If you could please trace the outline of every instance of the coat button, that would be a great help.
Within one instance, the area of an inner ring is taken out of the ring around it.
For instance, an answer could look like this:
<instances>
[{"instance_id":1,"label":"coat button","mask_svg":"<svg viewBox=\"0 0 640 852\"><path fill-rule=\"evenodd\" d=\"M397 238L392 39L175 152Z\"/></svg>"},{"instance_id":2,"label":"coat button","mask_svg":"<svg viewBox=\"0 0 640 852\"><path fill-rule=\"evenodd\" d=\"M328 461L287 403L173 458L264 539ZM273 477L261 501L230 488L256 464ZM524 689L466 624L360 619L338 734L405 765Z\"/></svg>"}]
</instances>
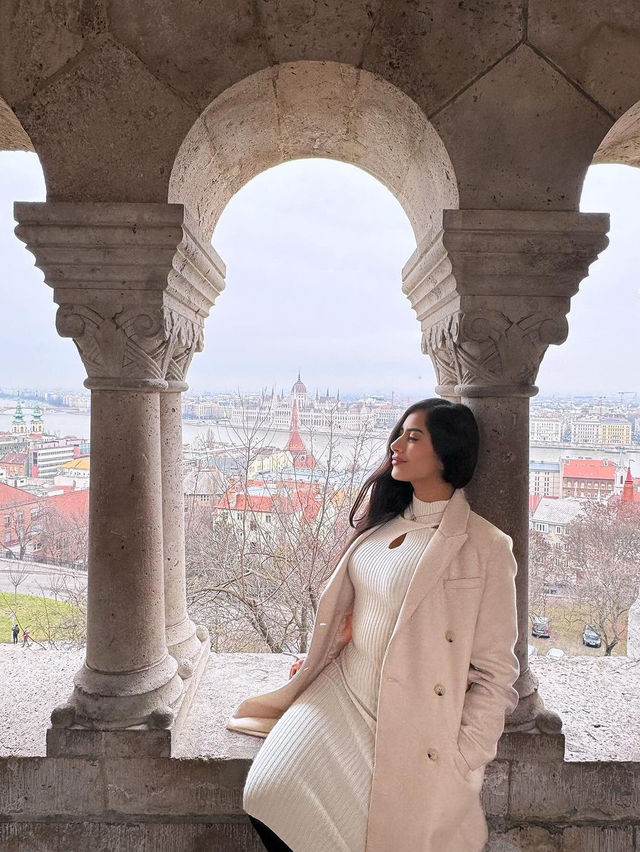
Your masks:
<instances>
[{"instance_id":1,"label":"coat button","mask_svg":"<svg viewBox=\"0 0 640 852\"><path fill-rule=\"evenodd\" d=\"M427 756L430 760L435 761L438 759L438 753L436 749L432 748L427 751Z\"/></svg>"},{"instance_id":2,"label":"coat button","mask_svg":"<svg viewBox=\"0 0 640 852\"><path fill-rule=\"evenodd\" d=\"M434 689L435 693L440 696L444 695L446 690L444 686L440 684L435 684Z\"/></svg>"},{"instance_id":3,"label":"coat button","mask_svg":"<svg viewBox=\"0 0 640 852\"><path fill-rule=\"evenodd\" d=\"M446 631L445 636L446 641L450 643L454 642L454 638L455 634L454 635L453 631L448 630L450 631Z\"/></svg>"}]
</instances>

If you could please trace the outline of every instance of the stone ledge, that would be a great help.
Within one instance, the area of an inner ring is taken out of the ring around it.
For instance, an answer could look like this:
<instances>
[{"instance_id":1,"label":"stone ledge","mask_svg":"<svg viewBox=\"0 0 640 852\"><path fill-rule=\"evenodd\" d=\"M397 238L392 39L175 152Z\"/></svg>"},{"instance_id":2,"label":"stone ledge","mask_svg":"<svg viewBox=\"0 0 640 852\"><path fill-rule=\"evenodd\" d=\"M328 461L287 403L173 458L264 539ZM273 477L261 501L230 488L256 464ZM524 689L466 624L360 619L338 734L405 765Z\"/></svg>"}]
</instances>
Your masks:
<instances>
[{"instance_id":1,"label":"stone ledge","mask_svg":"<svg viewBox=\"0 0 640 852\"><path fill-rule=\"evenodd\" d=\"M548 708L557 711L563 719L566 763L592 761L640 761L640 741L636 734L640 727L640 703L629 699L640 692L640 662L622 656L606 657L583 656L555 661L542 657L531 660L531 668L540 682L540 691ZM286 681L292 658L287 655L255 654L212 654L173 753L178 758L210 757L253 758L260 744L258 739L225 731L225 722L235 707L248 695L271 689ZM46 754L45 739L51 709L65 701L72 688L74 674L82 665L84 650L57 651L0 644L0 706L7 709L0 720L0 755L42 756ZM526 761L556 760L561 751L560 738L534 737L525 733L503 735L498 748L498 759L513 759L526 755Z\"/></svg>"}]
</instances>

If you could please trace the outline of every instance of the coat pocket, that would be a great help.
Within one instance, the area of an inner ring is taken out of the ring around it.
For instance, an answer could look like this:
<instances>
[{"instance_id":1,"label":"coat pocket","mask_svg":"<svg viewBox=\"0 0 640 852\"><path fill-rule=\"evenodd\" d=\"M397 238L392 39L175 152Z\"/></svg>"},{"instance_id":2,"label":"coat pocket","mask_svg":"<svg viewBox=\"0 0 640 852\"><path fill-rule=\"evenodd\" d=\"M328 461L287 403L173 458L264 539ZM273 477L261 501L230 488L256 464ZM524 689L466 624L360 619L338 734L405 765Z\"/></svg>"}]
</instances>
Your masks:
<instances>
[{"instance_id":1,"label":"coat pocket","mask_svg":"<svg viewBox=\"0 0 640 852\"><path fill-rule=\"evenodd\" d=\"M463 578L454 578L444 579L444 586L445 590L470 589L482 587L482 577L465 577Z\"/></svg>"}]
</instances>

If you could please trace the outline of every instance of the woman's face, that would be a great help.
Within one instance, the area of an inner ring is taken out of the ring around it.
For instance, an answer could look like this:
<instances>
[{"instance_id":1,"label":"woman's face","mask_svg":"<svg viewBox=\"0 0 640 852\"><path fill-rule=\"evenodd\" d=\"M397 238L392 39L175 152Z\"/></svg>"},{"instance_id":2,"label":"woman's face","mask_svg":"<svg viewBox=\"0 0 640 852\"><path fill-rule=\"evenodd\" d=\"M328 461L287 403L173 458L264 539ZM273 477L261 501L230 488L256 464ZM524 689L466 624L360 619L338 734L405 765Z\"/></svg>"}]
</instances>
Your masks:
<instances>
[{"instance_id":1,"label":"woman's face","mask_svg":"<svg viewBox=\"0 0 640 852\"><path fill-rule=\"evenodd\" d=\"M421 411L416 411L406 417L402 425L401 433L391 445L392 455L392 464L391 477L399 481L410 482L416 490L418 484L429 484L442 483L443 465L434 450L426 424L425 413Z\"/></svg>"}]
</instances>

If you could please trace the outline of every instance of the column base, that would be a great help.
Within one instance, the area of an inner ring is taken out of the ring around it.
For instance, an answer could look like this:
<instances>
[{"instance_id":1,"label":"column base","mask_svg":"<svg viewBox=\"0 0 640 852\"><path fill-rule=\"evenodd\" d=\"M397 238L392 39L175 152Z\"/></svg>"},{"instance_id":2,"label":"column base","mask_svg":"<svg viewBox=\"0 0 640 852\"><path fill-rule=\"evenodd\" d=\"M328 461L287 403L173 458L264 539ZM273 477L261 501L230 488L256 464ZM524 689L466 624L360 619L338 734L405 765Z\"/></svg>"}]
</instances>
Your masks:
<instances>
[{"instance_id":1,"label":"column base","mask_svg":"<svg viewBox=\"0 0 640 852\"><path fill-rule=\"evenodd\" d=\"M168 652L176 661L178 665L178 674L184 680L191 677L197 666L205 643L209 646L209 632L204 626L196 626L187 615L179 624L171 625L166 628L166 641Z\"/></svg>"},{"instance_id":2,"label":"column base","mask_svg":"<svg viewBox=\"0 0 640 852\"><path fill-rule=\"evenodd\" d=\"M206 628L199 626L195 635L199 647L196 653L191 656L188 664L191 670L190 676L184 679L184 688L176 714L175 727L177 734L181 731L188 714L202 676L206 668L210 653L210 637ZM183 666L182 662L178 669L179 675Z\"/></svg>"},{"instance_id":3,"label":"column base","mask_svg":"<svg viewBox=\"0 0 640 852\"><path fill-rule=\"evenodd\" d=\"M154 730L141 726L124 730L112 731L93 730L79 727L58 727L50 726L46 733L46 757L75 757L89 759L98 759L107 757L124 758L153 757L153 758L170 757L175 734L172 729Z\"/></svg>"},{"instance_id":4,"label":"column base","mask_svg":"<svg viewBox=\"0 0 640 852\"><path fill-rule=\"evenodd\" d=\"M562 727L562 719L556 712L546 709L543 698L538 691L538 680L530 669L526 669L520 676L514 685L520 697L517 707L507 718L505 724L505 732L514 733L544 733L552 736L561 735Z\"/></svg>"}]
</instances>

